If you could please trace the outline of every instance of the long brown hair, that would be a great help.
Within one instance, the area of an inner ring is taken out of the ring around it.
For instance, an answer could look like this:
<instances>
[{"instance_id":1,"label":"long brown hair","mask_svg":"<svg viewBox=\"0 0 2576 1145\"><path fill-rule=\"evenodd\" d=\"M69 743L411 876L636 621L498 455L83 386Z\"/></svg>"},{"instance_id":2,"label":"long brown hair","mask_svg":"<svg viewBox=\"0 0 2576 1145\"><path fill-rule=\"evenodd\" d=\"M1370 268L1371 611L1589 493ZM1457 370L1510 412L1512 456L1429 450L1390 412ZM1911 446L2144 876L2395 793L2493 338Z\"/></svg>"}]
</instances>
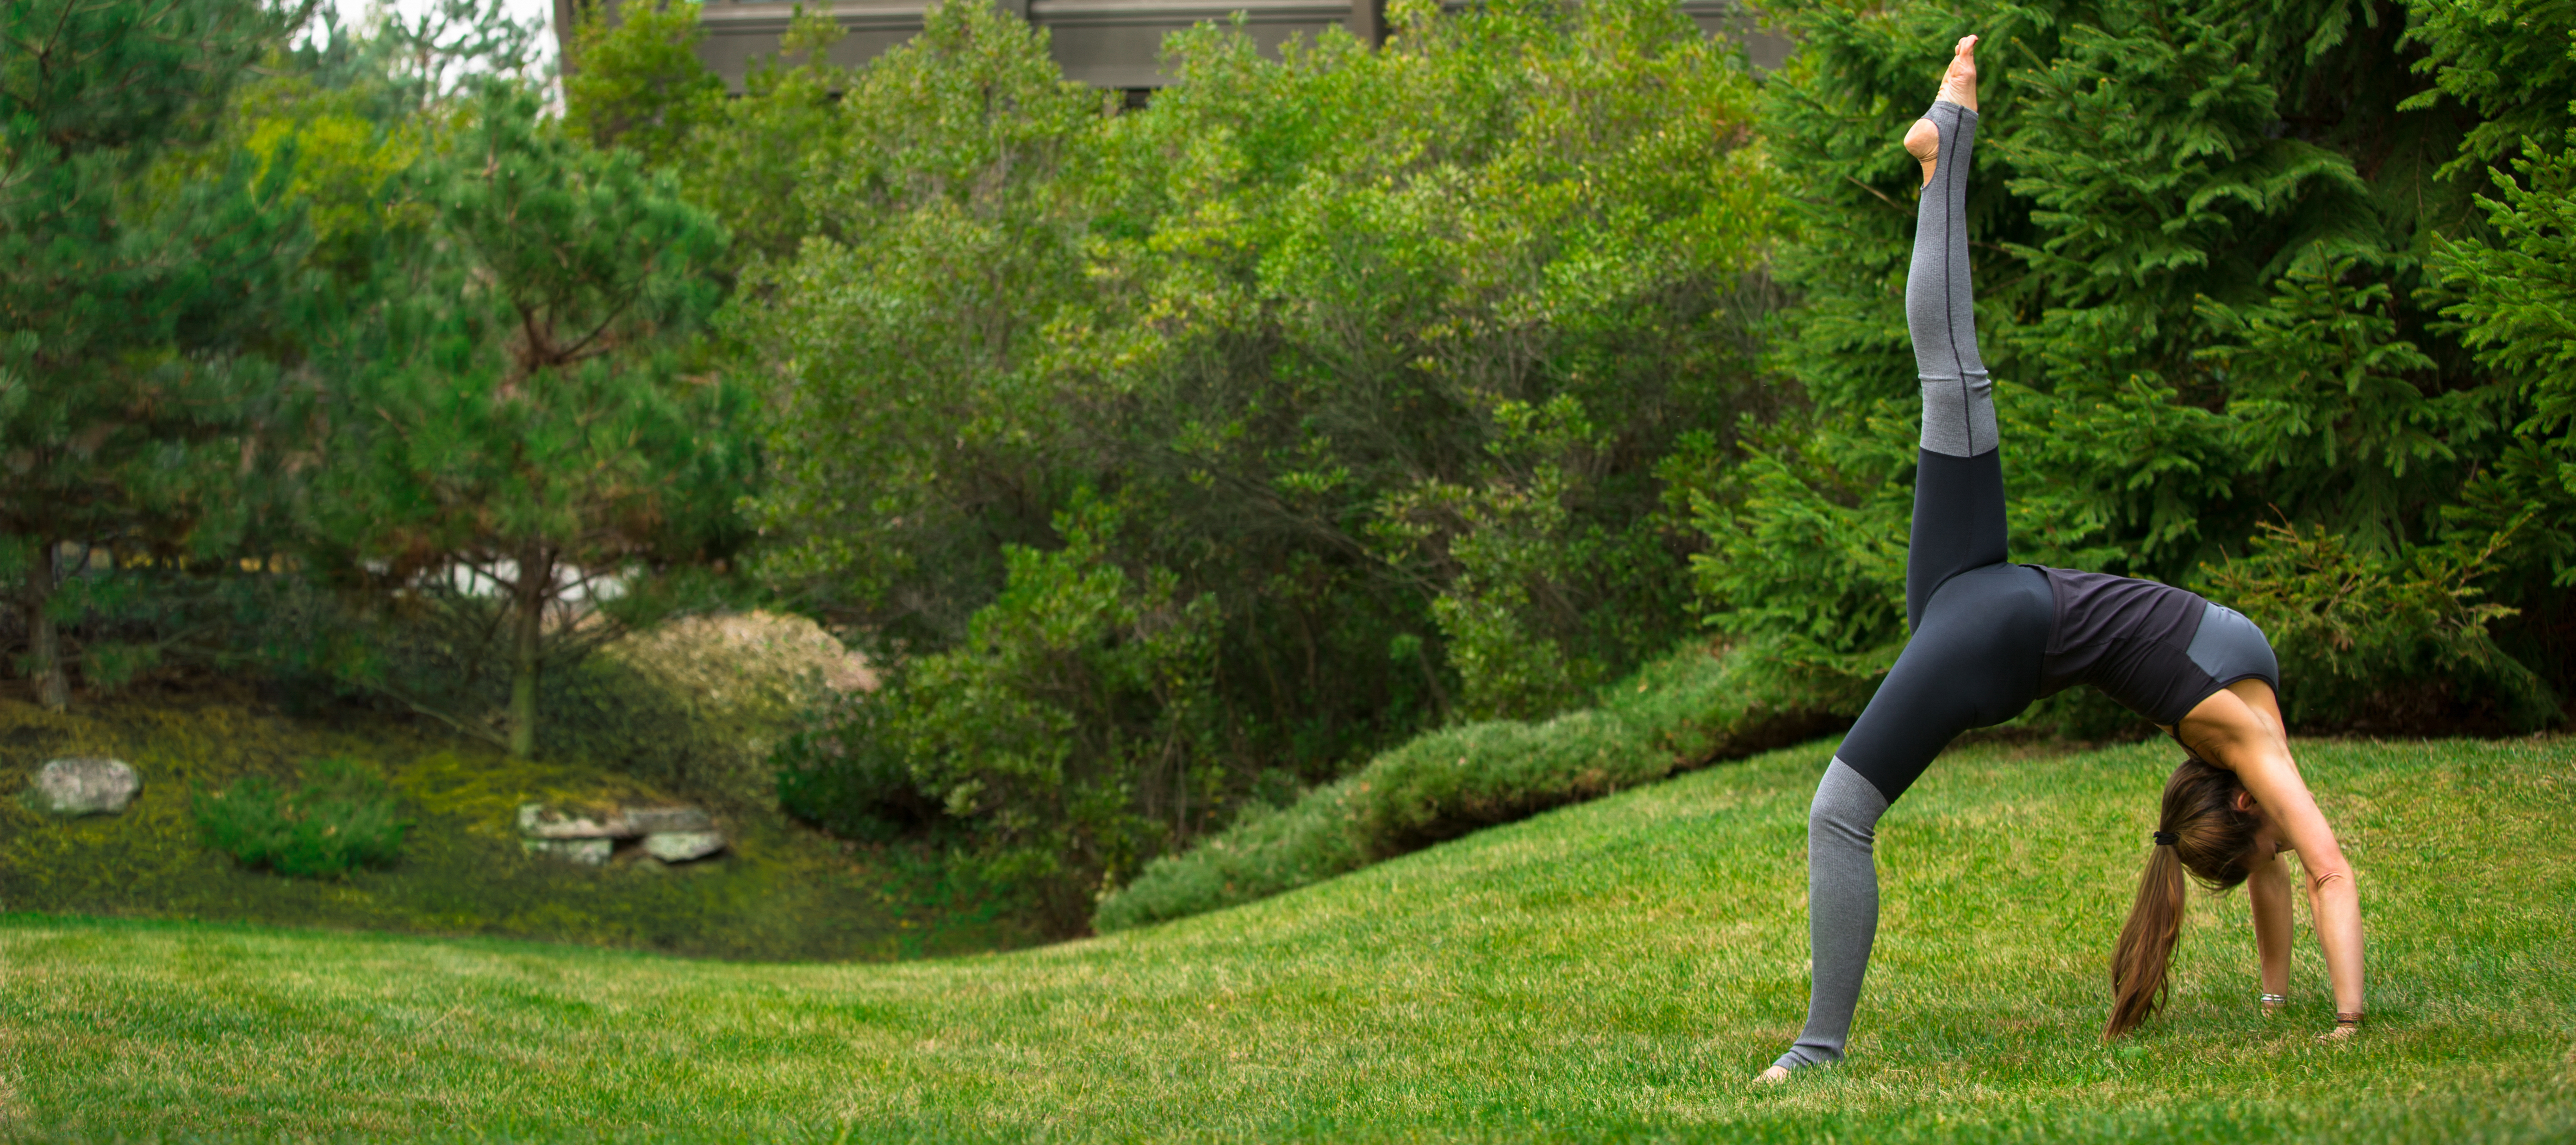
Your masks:
<instances>
[{"instance_id":1,"label":"long brown hair","mask_svg":"<svg viewBox=\"0 0 2576 1145\"><path fill-rule=\"evenodd\" d=\"M2179 935L2185 904L2185 870L2215 893L2244 883L2259 821L2251 812L2238 808L2236 796L2245 790L2235 773L2193 757L2183 761L2169 778L2162 795L2158 831L2170 834L2172 845L2153 845L2130 913L2116 944L2111 966L2114 999L2103 1040L2114 1040L2145 1021L2164 999L2170 957Z\"/></svg>"}]
</instances>

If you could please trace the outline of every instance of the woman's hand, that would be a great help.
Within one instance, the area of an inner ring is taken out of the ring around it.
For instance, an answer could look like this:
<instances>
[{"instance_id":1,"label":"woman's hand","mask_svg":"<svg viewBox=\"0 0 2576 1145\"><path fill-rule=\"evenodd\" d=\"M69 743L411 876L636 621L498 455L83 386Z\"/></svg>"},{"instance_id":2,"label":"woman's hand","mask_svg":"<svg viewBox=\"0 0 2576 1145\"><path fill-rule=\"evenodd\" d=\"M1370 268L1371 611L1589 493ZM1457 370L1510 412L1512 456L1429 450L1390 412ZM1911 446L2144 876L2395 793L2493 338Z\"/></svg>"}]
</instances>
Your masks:
<instances>
[{"instance_id":1,"label":"woman's hand","mask_svg":"<svg viewBox=\"0 0 2576 1145\"><path fill-rule=\"evenodd\" d=\"M2363 1010L2363 940L2357 886L2329 825L2295 765L2271 689L2259 680L2242 681L2204 700L2176 727L2177 738L2201 759L2236 772L2264 822L2256 846L2272 850L2253 859L2278 865L2277 852L2295 850L2303 869L2313 920L2326 960L2338 1014L2357 1014ZM2351 1038L2353 1026L2338 1026L2332 1038Z\"/></svg>"}]
</instances>

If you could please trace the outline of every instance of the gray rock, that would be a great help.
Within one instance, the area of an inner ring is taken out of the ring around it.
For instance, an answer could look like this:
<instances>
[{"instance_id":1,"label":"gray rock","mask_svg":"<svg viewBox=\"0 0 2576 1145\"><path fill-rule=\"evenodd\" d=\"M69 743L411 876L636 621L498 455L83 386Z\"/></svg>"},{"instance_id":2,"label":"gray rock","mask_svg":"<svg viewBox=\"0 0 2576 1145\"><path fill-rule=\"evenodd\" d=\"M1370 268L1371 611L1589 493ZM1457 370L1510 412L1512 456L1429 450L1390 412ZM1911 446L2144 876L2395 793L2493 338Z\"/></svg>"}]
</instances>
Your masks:
<instances>
[{"instance_id":1,"label":"gray rock","mask_svg":"<svg viewBox=\"0 0 2576 1145\"><path fill-rule=\"evenodd\" d=\"M612 840L605 838L583 839L523 839L523 846L530 853L552 857L580 865L603 866L609 861L614 845Z\"/></svg>"},{"instance_id":2,"label":"gray rock","mask_svg":"<svg viewBox=\"0 0 2576 1145\"><path fill-rule=\"evenodd\" d=\"M521 803L518 813L518 828L522 834L534 839L557 840L608 839L634 836L615 815L609 816L604 821L548 808L543 803Z\"/></svg>"},{"instance_id":3,"label":"gray rock","mask_svg":"<svg viewBox=\"0 0 2576 1145\"><path fill-rule=\"evenodd\" d=\"M702 809L691 806L650 808L624 808L618 817L626 828L639 836L660 833L692 833L713 831L714 827L711 817Z\"/></svg>"},{"instance_id":4,"label":"gray rock","mask_svg":"<svg viewBox=\"0 0 2576 1145\"><path fill-rule=\"evenodd\" d=\"M712 830L657 832L645 835L642 846L646 853L667 863L685 862L712 855L724 849L725 841L721 834Z\"/></svg>"},{"instance_id":5,"label":"gray rock","mask_svg":"<svg viewBox=\"0 0 2576 1145\"><path fill-rule=\"evenodd\" d=\"M41 809L63 816L121 813L140 790L140 776L125 762L103 757L53 758L42 765L35 782L35 803Z\"/></svg>"}]
</instances>

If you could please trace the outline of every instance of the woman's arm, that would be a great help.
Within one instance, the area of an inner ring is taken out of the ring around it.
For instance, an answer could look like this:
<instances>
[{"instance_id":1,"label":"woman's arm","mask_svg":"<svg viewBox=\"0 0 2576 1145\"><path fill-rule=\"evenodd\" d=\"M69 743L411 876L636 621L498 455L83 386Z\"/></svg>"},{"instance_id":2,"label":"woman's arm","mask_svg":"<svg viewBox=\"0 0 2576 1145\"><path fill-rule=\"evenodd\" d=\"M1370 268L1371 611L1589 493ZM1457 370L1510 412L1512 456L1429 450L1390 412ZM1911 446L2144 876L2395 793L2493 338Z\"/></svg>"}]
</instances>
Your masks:
<instances>
[{"instance_id":1,"label":"woman's arm","mask_svg":"<svg viewBox=\"0 0 2576 1145\"><path fill-rule=\"evenodd\" d=\"M2261 992L2267 995L2287 995L2293 928L2289 879L2284 865L2275 857L2268 857L2252 866L2247 884L2257 949ZM2274 1007L2267 1005L2264 1012L2269 1013Z\"/></svg>"},{"instance_id":2,"label":"woman's arm","mask_svg":"<svg viewBox=\"0 0 2576 1145\"><path fill-rule=\"evenodd\" d=\"M2284 850L2297 850L2305 875L2314 926L2324 953L2338 1014L2361 1014L2364 1005L2363 940L2357 886L2332 831L2293 761L2269 688L2259 681L2244 681L2210 697L2186 716L2177 730L2184 745L2212 763L2233 770L2261 808Z\"/></svg>"}]
</instances>

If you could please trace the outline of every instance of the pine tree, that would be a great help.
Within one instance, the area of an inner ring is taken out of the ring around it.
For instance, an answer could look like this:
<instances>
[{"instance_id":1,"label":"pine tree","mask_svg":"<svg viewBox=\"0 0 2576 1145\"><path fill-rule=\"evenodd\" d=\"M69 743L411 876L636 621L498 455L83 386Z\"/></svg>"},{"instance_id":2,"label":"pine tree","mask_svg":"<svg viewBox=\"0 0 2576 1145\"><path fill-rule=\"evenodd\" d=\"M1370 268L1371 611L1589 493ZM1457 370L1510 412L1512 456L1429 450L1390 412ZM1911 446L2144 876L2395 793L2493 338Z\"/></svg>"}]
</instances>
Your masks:
<instances>
[{"instance_id":1,"label":"pine tree","mask_svg":"<svg viewBox=\"0 0 2576 1145\"><path fill-rule=\"evenodd\" d=\"M317 498L317 531L414 599L477 608L477 585L497 596L492 650L506 662L510 687L502 726L465 711L438 714L525 757L537 752L539 679L617 629L613 618L593 610L652 594L658 574L717 560L743 541L732 512L753 468L739 428L743 390L684 370L692 336L717 299L707 268L724 248L724 234L707 215L677 198L669 175L649 176L632 153L593 151L541 117L535 93L497 81L486 88L460 131L408 177L406 194L434 221L382 255L361 309L325 353L342 384L331 413L330 492Z\"/></svg>"},{"instance_id":2,"label":"pine tree","mask_svg":"<svg viewBox=\"0 0 2576 1145\"><path fill-rule=\"evenodd\" d=\"M1928 2L1865 10L1819 3L1795 11L1805 47L1769 90L1772 149L1798 198L1804 233L1780 258L1782 278L1802 293L1775 359L1815 403L1811 413L1771 430L1701 506L1716 550L1699 564L1720 625L1765 639L1856 705L1902 645L1901 572L1915 440L1916 387L1901 305L1917 171L1895 142L1926 103L1950 44L1969 31L1984 35L1979 144L1969 203L1981 343L1997 381L2013 500L2014 558L2194 584L2259 541L2267 521L2329 528L2367 559L2407 561L2418 547L2445 543L2446 510L2508 438L2512 387L2472 366L2423 295L2426 256L2472 213L2463 188L2439 178L2472 122L2406 110L2435 86L2408 40L2406 9L2374 0L2044 2L1967 12Z\"/></svg>"},{"instance_id":3,"label":"pine tree","mask_svg":"<svg viewBox=\"0 0 2576 1145\"><path fill-rule=\"evenodd\" d=\"M29 636L25 664L46 707L68 704L70 662L57 625L78 615L78 599L61 593L58 551L67 541L165 561L214 552L238 519L227 478L256 461L247 437L249 403L275 375L242 350L259 339L302 232L291 213L263 209L247 163L215 164L208 179L155 178L156 165L209 139L238 76L302 19L256 0L8 0L0 5L0 460L0 576L12 577ZM89 648L92 673L112 649Z\"/></svg>"}]
</instances>

